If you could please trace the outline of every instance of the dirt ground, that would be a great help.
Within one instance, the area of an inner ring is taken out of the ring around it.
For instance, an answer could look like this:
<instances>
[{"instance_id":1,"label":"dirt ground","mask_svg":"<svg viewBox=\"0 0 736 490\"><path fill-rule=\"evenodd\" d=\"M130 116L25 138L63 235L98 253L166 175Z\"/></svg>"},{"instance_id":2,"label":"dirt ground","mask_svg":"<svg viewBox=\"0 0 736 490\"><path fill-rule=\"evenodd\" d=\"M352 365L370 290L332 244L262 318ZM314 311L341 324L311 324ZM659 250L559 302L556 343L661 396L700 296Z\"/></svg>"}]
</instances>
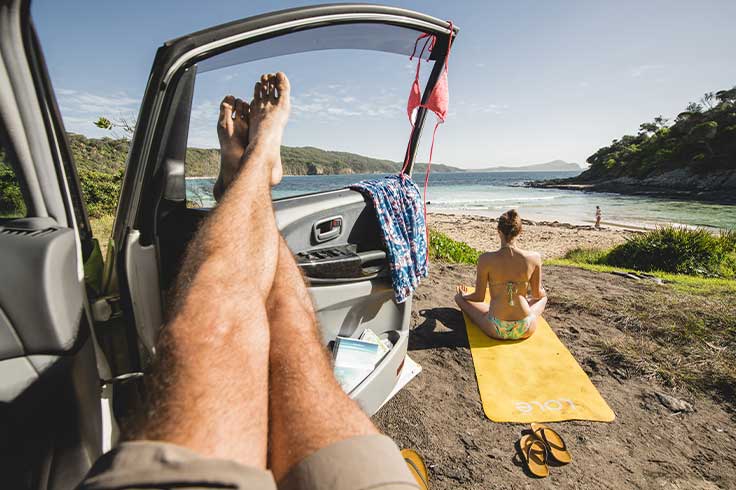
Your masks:
<instances>
[{"instance_id":1,"label":"dirt ground","mask_svg":"<svg viewBox=\"0 0 736 490\"><path fill-rule=\"evenodd\" d=\"M575 248L609 248L625 241L626 237L639 231L617 227L605 226L599 231L590 226L579 226L562 223L531 222L525 220L522 233L516 241L521 248L539 251L545 259L562 257L569 250ZM428 220L430 227L447 235L456 240L464 242L480 251L495 249L500 241L496 232L496 220L488 217L454 214L430 213Z\"/></svg>"},{"instance_id":2,"label":"dirt ground","mask_svg":"<svg viewBox=\"0 0 736 490\"><path fill-rule=\"evenodd\" d=\"M430 469L431 489L512 489L535 488L614 489L697 489L736 488L736 419L733 400L717 402L711 395L666 389L653 378L639 376L603 354L600 348L600 341L632 334L616 327L602 315L569 306L563 298L601 296L614 311L618 302L645 298L652 285L639 283L609 274L595 273L575 268L546 267L545 284L550 300L545 316L552 328L573 354L617 415L614 423L564 422L549 424L563 435L573 456L573 463L562 467L551 467L549 477L540 481L528 475L519 461L515 446L526 425L490 422L483 413L463 320L453 301L454 284L471 284L474 279L474 266L433 263L430 278L425 280L415 294L412 315L412 329L409 347L411 357L423 366L423 372L373 417L378 426L402 447L416 448L424 457ZM655 392L670 394L693 405L694 411L689 413L673 412L661 403Z\"/></svg>"}]
</instances>

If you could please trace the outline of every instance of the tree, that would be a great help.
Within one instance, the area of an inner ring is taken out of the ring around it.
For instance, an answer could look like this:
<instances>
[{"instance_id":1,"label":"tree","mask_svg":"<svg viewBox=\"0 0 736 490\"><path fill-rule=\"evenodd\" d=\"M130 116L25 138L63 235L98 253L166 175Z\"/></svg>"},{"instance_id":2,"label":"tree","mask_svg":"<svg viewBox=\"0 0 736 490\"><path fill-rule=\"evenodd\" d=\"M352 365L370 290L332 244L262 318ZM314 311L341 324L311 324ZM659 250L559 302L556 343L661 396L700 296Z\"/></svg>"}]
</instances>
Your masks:
<instances>
[{"instance_id":1,"label":"tree","mask_svg":"<svg viewBox=\"0 0 736 490\"><path fill-rule=\"evenodd\" d=\"M721 103L730 104L736 103L736 86L731 89L727 90L723 90L716 92L715 96L717 100Z\"/></svg>"},{"instance_id":2,"label":"tree","mask_svg":"<svg viewBox=\"0 0 736 490\"><path fill-rule=\"evenodd\" d=\"M653 121L657 128L662 128L667 127L667 125L669 121L669 119L665 118L661 115L660 115L656 117L655 117Z\"/></svg>"},{"instance_id":3,"label":"tree","mask_svg":"<svg viewBox=\"0 0 736 490\"><path fill-rule=\"evenodd\" d=\"M713 108L715 105L716 95L712 92L707 92L701 97L700 102L701 104L709 110Z\"/></svg>"},{"instance_id":4,"label":"tree","mask_svg":"<svg viewBox=\"0 0 736 490\"><path fill-rule=\"evenodd\" d=\"M714 139L717 133L718 125L716 121L707 121L693 127L688 134L692 141L703 144L712 157L714 152L709 142L710 140Z\"/></svg>"},{"instance_id":5,"label":"tree","mask_svg":"<svg viewBox=\"0 0 736 490\"><path fill-rule=\"evenodd\" d=\"M121 137L125 139L130 139L133 135L135 131L136 122L134 118L121 116L113 120L101 116L93 123L99 128L113 131L116 129L122 130L123 136L115 135L117 137Z\"/></svg>"},{"instance_id":6,"label":"tree","mask_svg":"<svg viewBox=\"0 0 736 490\"><path fill-rule=\"evenodd\" d=\"M639 128L639 133L642 134L647 134L656 132L658 128L658 124L652 123L646 122L648 123L642 123Z\"/></svg>"},{"instance_id":7,"label":"tree","mask_svg":"<svg viewBox=\"0 0 736 490\"><path fill-rule=\"evenodd\" d=\"M702 105L695 102L690 102L686 108L686 112L688 112L692 114L699 114L703 112L703 107Z\"/></svg>"}]
</instances>

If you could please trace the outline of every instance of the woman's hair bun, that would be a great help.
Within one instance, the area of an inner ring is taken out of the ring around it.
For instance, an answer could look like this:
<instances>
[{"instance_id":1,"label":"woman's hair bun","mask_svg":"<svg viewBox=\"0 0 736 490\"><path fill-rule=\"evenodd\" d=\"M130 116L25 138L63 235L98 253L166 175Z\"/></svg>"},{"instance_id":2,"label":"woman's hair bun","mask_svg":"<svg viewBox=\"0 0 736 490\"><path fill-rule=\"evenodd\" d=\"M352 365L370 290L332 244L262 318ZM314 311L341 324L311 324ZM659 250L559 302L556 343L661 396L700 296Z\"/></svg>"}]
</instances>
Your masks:
<instances>
[{"instance_id":1,"label":"woman's hair bun","mask_svg":"<svg viewBox=\"0 0 736 490\"><path fill-rule=\"evenodd\" d=\"M498 230L505 236L507 240L511 240L520 234L522 230L522 222L518 213L515 209L511 209L500 216L498 220Z\"/></svg>"}]
</instances>

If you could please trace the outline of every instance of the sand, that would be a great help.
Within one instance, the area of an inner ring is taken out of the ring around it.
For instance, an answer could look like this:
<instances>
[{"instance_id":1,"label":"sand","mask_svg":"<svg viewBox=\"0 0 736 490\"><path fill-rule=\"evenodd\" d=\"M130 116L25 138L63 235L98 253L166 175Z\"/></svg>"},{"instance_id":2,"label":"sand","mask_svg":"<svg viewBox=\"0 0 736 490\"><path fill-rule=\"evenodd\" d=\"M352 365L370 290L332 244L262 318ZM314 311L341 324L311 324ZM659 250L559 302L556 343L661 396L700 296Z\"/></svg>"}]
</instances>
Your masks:
<instances>
[{"instance_id":1,"label":"sand","mask_svg":"<svg viewBox=\"0 0 736 490\"><path fill-rule=\"evenodd\" d=\"M552 467L548 478L539 481L529 476L520 463L515 446L527 425L490 422L483 413L464 324L453 298L455 283L472 284L475 272L473 265L432 264L430 277L421 284L414 297L408 354L423 366L423 371L374 416L377 426L403 447L414 448L423 455L430 470L431 489L521 489L525 488L564 489L736 489L736 425L734 421L734 402L724 403L702 394L683 392L661 385L654 379L639 375L636 370L601 350L601 343L634 335L622 328L623 319L615 317L619 304L626 302L644 305L667 287L574 268L549 266L545 270L545 284L550 300L545 316L554 331L567 346L617 415L615 423L565 422L550 424L565 437L574 461L564 467ZM625 237L619 231L595 232L529 226L528 246L558 255L573 240L588 244L611 244ZM461 218L464 230L454 231L449 218L433 217L432 224L457 238L463 238L481 248L486 239L479 230L492 227L485 219ZM673 412L658 400L658 391L690 402L696 411L689 413ZM574 307L575 302L594 301L604 304L600 309L587 310ZM474 236L468 229L479 229Z\"/></svg>"},{"instance_id":2,"label":"sand","mask_svg":"<svg viewBox=\"0 0 736 490\"><path fill-rule=\"evenodd\" d=\"M604 225L600 231L590 226L582 226L558 223L524 221L522 234L517 238L517 244L522 248L540 252L545 259L563 257L567 251L576 248L609 248L625 241L627 237L641 231L633 229ZM428 220L430 227L443 233L456 240L462 241L481 251L495 250L500 244L496 230L496 219L488 217L456 214L430 213Z\"/></svg>"}]
</instances>

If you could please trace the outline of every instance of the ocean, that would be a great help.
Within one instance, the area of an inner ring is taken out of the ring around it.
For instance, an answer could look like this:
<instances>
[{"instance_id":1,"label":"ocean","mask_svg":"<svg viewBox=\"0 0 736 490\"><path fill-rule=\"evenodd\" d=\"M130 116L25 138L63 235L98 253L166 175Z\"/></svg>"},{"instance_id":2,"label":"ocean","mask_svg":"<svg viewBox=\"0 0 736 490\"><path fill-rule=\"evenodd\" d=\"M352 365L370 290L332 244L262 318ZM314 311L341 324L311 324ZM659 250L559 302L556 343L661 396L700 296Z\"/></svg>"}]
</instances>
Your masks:
<instances>
[{"instance_id":1,"label":"ocean","mask_svg":"<svg viewBox=\"0 0 736 490\"><path fill-rule=\"evenodd\" d=\"M469 214L495 217L511 208L516 208L523 218L538 221L555 221L574 224L594 224L595 205L601 206L604 223L626 226L640 226L649 227L668 224L713 228L736 228L736 206L714 204L640 196L630 196L607 193L594 193L566 190L532 188L522 186L525 181L573 177L577 172L465 172L461 173L431 173L427 193L428 211ZM376 174L368 175L347 175L305 176L286 176L280 184L273 189L272 194L274 199L340 188L363 179L377 178ZM205 207L214 206L211 190L215 179L201 178L188 178L187 183L187 197ZM424 176L415 175L418 184L422 189Z\"/></svg>"}]
</instances>

